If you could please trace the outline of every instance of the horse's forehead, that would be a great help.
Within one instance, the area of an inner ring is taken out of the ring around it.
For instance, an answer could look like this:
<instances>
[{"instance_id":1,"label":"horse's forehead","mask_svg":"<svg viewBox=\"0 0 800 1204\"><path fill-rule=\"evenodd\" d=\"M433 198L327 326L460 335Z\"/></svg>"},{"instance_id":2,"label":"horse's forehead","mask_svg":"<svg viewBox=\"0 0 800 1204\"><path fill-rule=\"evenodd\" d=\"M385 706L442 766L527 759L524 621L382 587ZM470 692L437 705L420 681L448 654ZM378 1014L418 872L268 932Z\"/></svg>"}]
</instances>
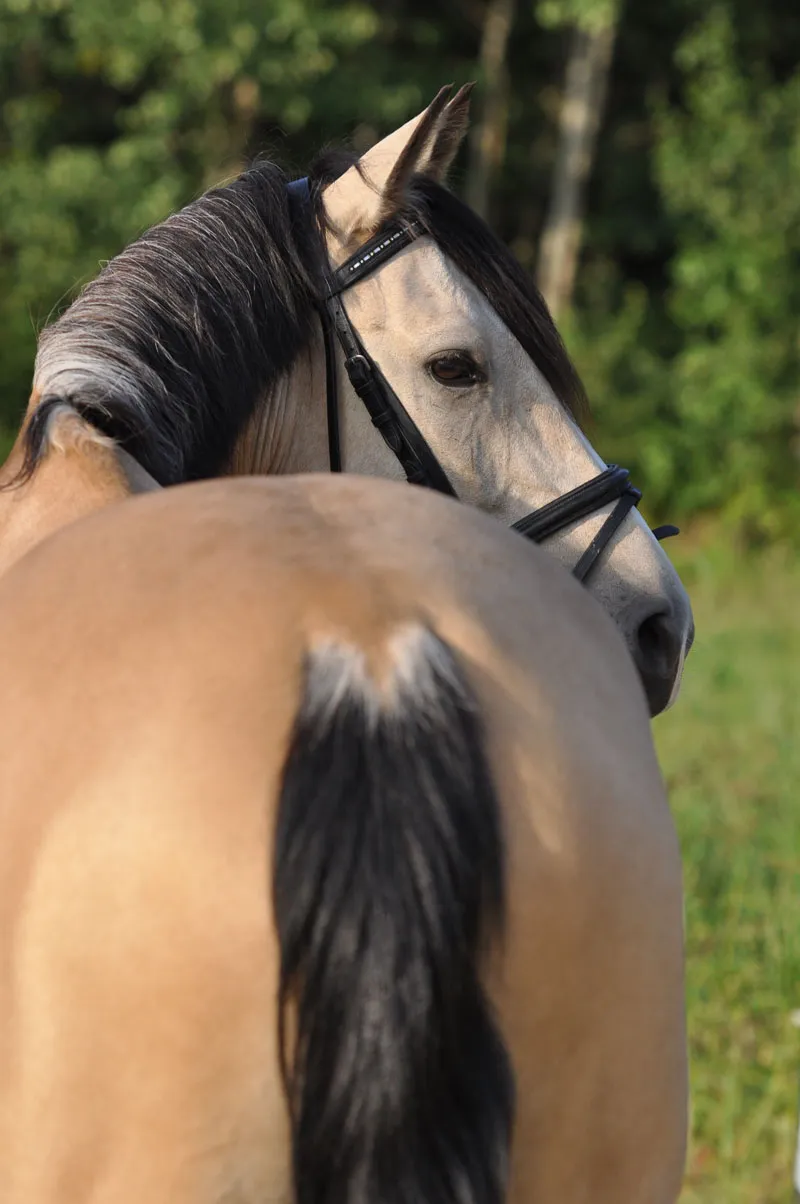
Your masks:
<instances>
[{"instance_id":1,"label":"horse's forehead","mask_svg":"<svg viewBox=\"0 0 800 1204\"><path fill-rule=\"evenodd\" d=\"M507 329L477 285L429 238L413 244L383 266L379 272L367 279L353 297L353 312L358 314L365 327L380 328L404 325L416 328L468 327L487 336L508 337Z\"/></svg>"}]
</instances>

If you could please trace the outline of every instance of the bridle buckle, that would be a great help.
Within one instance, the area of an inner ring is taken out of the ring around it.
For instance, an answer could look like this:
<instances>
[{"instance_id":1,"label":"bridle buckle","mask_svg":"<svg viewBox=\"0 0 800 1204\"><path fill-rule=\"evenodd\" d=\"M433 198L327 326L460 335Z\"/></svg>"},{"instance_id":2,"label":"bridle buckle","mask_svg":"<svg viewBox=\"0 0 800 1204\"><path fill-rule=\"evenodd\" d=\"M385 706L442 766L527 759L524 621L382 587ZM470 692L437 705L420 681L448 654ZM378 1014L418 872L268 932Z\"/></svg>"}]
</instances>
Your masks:
<instances>
[{"instance_id":1,"label":"bridle buckle","mask_svg":"<svg viewBox=\"0 0 800 1204\"><path fill-rule=\"evenodd\" d=\"M370 384L373 377L372 365L364 355L359 353L347 358L345 366L347 374L354 389L359 393Z\"/></svg>"}]
</instances>

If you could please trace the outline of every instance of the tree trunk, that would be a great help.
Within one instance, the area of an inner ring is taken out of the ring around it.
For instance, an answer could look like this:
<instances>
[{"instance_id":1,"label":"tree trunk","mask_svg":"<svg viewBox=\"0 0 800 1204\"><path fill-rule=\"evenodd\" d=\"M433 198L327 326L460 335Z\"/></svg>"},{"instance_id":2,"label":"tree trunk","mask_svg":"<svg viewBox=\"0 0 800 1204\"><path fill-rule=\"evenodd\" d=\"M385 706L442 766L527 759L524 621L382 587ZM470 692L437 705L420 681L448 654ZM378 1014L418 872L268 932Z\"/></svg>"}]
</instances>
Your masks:
<instances>
[{"instance_id":1,"label":"tree trunk","mask_svg":"<svg viewBox=\"0 0 800 1204\"><path fill-rule=\"evenodd\" d=\"M473 128L470 151L470 163L466 190L467 202L482 217L487 217L493 179L504 159L508 113L508 92L507 49L515 12L515 0L488 0L483 23L480 54L481 77L483 86L483 109L481 119Z\"/></svg>"},{"instance_id":2,"label":"tree trunk","mask_svg":"<svg viewBox=\"0 0 800 1204\"><path fill-rule=\"evenodd\" d=\"M537 276L539 287L554 317L558 318L571 303L581 240L585 189L591 171L597 135L604 104L616 30L614 23L601 30L591 33L578 28L573 33L566 71L565 88L559 123L559 136L550 206L541 238Z\"/></svg>"},{"instance_id":3,"label":"tree trunk","mask_svg":"<svg viewBox=\"0 0 800 1204\"><path fill-rule=\"evenodd\" d=\"M794 1172L793 1176L794 1186L794 1200L800 1203L800 1119L798 1125L795 1153Z\"/></svg>"}]
</instances>

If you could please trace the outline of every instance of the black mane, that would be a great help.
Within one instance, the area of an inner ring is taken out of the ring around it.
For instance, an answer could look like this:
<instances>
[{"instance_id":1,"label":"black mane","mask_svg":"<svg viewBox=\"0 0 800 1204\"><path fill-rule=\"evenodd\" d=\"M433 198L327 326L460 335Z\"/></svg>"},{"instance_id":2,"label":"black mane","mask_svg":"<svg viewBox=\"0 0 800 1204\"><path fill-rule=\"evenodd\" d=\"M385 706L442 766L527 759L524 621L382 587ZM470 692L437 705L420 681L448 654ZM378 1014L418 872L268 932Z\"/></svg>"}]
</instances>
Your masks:
<instances>
[{"instance_id":1,"label":"black mane","mask_svg":"<svg viewBox=\"0 0 800 1204\"><path fill-rule=\"evenodd\" d=\"M49 413L56 404L68 402L102 432L118 440L156 480L165 485L214 476L222 471L243 428L269 389L289 369L311 339L325 269L320 231L287 193L288 176L274 164L260 161L229 183L212 190L142 236L108 264L40 339L35 385L41 399L26 432L24 476L30 474L43 451ZM440 185L420 177L413 182L407 213L423 223L448 257L476 284L572 413L579 416L584 400L582 387L539 292L509 251L468 207ZM321 157L308 173L314 210L321 227L323 189L356 159L341 153Z\"/></svg>"},{"instance_id":2,"label":"black mane","mask_svg":"<svg viewBox=\"0 0 800 1204\"><path fill-rule=\"evenodd\" d=\"M288 370L311 338L320 270L318 242L312 230L294 220L286 192L287 176L272 163L258 163L228 184L212 190L139 238L106 266L40 340L35 384L41 392L40 418L31 428L29 446L42 438L48 410L59 401L68 401L91 423L120 442L163 485L210 477L222 470L237 438L267 387Z\"/></svg>"}]
</instances>

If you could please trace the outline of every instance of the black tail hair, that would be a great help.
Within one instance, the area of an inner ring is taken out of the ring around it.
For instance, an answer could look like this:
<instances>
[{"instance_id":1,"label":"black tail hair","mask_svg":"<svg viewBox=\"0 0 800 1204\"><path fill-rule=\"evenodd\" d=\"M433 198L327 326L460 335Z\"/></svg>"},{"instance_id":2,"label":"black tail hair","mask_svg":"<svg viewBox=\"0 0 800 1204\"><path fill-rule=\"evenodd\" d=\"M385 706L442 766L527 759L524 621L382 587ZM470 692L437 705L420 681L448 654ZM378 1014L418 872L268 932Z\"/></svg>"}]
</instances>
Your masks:
<instances>
[{"instance_id":1,"label":"black tail hair","mask_svg":"<svg viewBox=\"0 0 800 1204\"><path fill-rule=\"evenodd\" d=\"M505 1198L514 1091L509 1059L480 980L480 962L486 938L502 926L505 882L501 819L476 702L451 649L428 629L413 627L389 693L380 693L353 649L330 645L307 657L302 701L290 742L278 812L274 869L274 899L281 954L279 1010L284 1081L291 1114L296 1204L500 1204Z\"/></svg>"}]
</instances>

